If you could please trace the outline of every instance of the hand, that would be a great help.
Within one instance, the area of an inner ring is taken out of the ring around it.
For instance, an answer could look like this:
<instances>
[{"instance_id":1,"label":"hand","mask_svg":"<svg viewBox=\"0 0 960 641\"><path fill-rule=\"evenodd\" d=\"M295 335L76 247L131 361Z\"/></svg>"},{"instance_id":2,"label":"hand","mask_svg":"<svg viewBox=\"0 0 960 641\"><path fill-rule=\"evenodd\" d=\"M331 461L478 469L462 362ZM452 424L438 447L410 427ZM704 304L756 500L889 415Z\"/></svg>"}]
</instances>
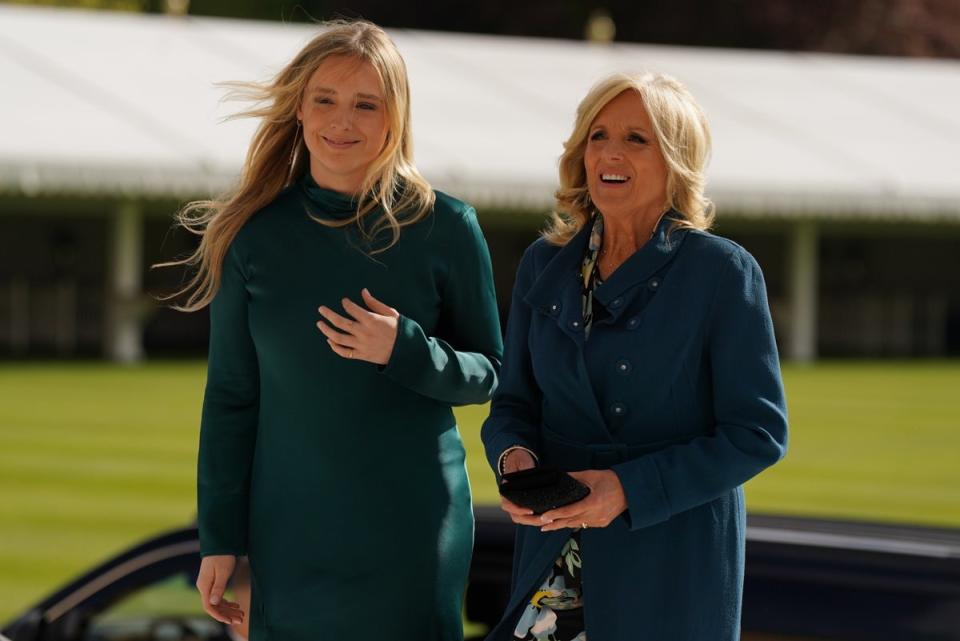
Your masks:
<instances>
[{"instance_id":1,"label":"hand","mask_svg":"<svg viewBox=\"0 0 960 641\"><path fill-rule=\"evenodd\" d=\"M501 496L501 507L510 517L513 522L520 525L524 525L538 527L544 525L539 516L534 515L533 510L519 506Z\"/></svg>"},{"instance_id":2,"label":"hand","mask_svg":"<svg viewBox=\"0 0 960 641\"><path fill-rule=\"evenodd\" d=\"M541 531L545 532L567 528L580 528L585 524L590 527L606 527L628 507L625 495L618 476L611 470L591 470L579 472L570 472L571 476L588 486L591 492L587 497L575 503L546 512L539 516Z\"/></svg>"},{"instance_id":3,"label":"hand","mask_svg":"<svg viewBox=\"0 0 960 641\"><path fill-rule=\"evenodd\" d=\"M236 565L236 557L232 555L210 555L202 558L199 574L197 579L196 586L200 593L204 610L214 619L225 624L240 624L243 620L243 612L239 604L223 599L227 583Z\"/></svg>"},{"instance_id":4,"label":"hand","mask_svg":"<svg viewBox=\"0 0 960 641\"><path fill-rule=\"evenodd\" d=\"M510 473L535 467L535 462L532 456L528 451L519 448L510 451L503 459L503 473Z\"/></svg>"},{"instance_id":5,"label":"hand","mask_svg":"<svg viewBox=\"0 0 960 641\"><path fill-rule=\"evenodd\" d=\"M328 344L335 353L344 358L361 360L385 366L389 361L397 338L399 313L373 297L365 287L361 293L364 302L370 311L345 298L341 301L348 317L341 316L325 306L320 306L319 311L326 321L318 321L317 326L327 339Z\"/></svg>"},{"instance_id":6,"label":"hand","mask_svg":"<svg viewBox=\"0 0 960 641\"><path fill-rule=\"evenodd\" d=\"M535 467L535 461L529 452L523 449L513 449L503 458L503 470L505 474ZM538 516L533 516L533 510L518 506L505 498L501 497L501 507L510 517L513 522L521 525L542 526Z\"/></svg>"}]
</instances>

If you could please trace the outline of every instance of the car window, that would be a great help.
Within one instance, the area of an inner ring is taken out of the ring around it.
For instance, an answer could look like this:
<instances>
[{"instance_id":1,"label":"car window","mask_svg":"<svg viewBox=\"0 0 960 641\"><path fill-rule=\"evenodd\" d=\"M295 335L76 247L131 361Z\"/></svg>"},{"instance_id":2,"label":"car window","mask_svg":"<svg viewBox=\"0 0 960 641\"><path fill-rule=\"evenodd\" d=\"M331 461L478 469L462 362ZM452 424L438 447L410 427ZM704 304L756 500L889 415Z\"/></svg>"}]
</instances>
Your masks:
<instances>
[{"instance_id":1,"label":"car window","mask_svg":"<svg viewBox=\"0 0 960 641\"><path fill-rule=\"evenodd\" d=\"M189 575L181 574L143 587L92 618L83 639L89 641L223 641L226 637L222 626L204 613L196 590Z\"/></svg>"}]
</instances>

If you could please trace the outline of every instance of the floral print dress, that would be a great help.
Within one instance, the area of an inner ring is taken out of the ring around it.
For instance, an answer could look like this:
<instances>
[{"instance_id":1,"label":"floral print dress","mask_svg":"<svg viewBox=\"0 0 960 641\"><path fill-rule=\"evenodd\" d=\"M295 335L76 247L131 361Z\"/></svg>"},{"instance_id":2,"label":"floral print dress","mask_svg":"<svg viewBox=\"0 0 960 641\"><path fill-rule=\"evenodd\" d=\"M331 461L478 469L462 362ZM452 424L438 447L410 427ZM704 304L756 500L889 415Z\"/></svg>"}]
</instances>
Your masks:
<instances>
[{"instance_id":1,"label":"floral print dress","mask_svg":"<svg viewBox=\"0 0 960 641\"><path fill-rule=\"evenodd\" d=\"M580 529L575 529L557 557L546 579L534 594L521 616L514 632L514 637L522 641L587 641L584 622L581 575L582 559L580 544ZM603 282L598 267L603 235L603 217L598 211L593 218L590 240L584 256L581 271L583 280L582 301L585 337L588 338L593 319L593 290Z\"/></svg>"}]
</instances>

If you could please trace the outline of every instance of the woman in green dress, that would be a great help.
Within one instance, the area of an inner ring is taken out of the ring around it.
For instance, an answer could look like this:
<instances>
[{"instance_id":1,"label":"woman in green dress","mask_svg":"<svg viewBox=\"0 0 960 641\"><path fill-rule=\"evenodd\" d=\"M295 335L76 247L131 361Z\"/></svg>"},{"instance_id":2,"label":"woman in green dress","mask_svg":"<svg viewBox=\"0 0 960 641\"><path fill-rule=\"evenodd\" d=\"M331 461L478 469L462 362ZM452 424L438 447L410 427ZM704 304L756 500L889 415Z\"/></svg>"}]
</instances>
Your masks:
<instances>
[{"instance_id":1,"label":"woman in green dress","mask_svg":"<svg viewBox=\"0 0 960 641\"><path fill-rule=\"evenodd\" d=\"M211 335L198 464L198 513L202 561L198 584L205 610L225 624L243 618L242 609L222 596L238 556L249 556L252 584L251 641L320 641L326 639L462 639L461 605L472 550L473 517L463 449L451 406L487 402L496 384L502 349L489 254L471 206L430 188L413 165L406 66L384 31L367 22L331 22L269 84L242 86L259 107L247 113L261 118L236 190L223 199L190 204L180 216L184 225L202 236L198 251L185 262L198 266L184 310L210 305Z\"/></svg>"}]
</instances>

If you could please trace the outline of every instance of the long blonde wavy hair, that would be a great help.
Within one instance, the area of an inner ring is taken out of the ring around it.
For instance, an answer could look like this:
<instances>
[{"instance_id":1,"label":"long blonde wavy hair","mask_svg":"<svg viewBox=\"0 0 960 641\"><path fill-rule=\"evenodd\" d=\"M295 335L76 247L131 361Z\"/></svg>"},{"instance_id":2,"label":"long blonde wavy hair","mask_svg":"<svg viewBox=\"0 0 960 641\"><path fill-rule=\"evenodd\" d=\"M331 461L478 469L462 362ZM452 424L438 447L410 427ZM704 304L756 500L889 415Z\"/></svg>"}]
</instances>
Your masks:
<instances>
[{"instance_id":1,"label":"long blonde wavy hair","mask_svg":"<svg viewBox=\"0 0 960 641\"><path fill-rule=\"evenodd\" d=\"M265 83L230 82L223 85L233 88L227 97L252 102L255 106L230 117L253 117L262 119L253 137L237 185L219 198L190 202L177 213L178 224L201 239L197 249L187 257L156 266L184 266L195 270L184 287L164 299L168 300L187 295L185 303L173 306L180 311L197 311L210 303L218 290L224 258L232 241L251 216L275 199L281 191L309 170L309 156L296 115L310 77L329 56L346 56L368 63L376 70L382 86L389 129L384 147L368 168L360 189L356 215L345 220L330 220L314 216L316 222L331 227L357 226L368 240L387 230L391 239L370 252L381 253L397 242L402 228L420 220L432 211L435 199L433 189L414 166L411 128L410 95L405 63L393 42L381 28L367 21L336 21L322 23L322 30L273 79ZM370 216L373 224L361 224Z\"/></svg>"},{"instance_id":2,"label":"long blonde wavy hair","mask_svg":"<svg viewBox=\"0 0 960 641\"><path fill-rule=\"evenodd\" d=\"M640 74L617 73L602 80L594 86L578 106L573 132L566 142L559 163L559 188L555 195L556 205L550 224L543 234L544 238L553 245L564 245L583 228L591 218L595 209L589 194L584 158L590 128L598 113L612 100L626 90L638 91L649 116L667 168L666 207L675 209L681 217L674 226L705 230L711 228L714 218L714 206L704 194L706 180L704 172L711 150L711 136L706 117L692 95L681 82L665 74L647 72Z\"/></svg>"}]
</instances>

